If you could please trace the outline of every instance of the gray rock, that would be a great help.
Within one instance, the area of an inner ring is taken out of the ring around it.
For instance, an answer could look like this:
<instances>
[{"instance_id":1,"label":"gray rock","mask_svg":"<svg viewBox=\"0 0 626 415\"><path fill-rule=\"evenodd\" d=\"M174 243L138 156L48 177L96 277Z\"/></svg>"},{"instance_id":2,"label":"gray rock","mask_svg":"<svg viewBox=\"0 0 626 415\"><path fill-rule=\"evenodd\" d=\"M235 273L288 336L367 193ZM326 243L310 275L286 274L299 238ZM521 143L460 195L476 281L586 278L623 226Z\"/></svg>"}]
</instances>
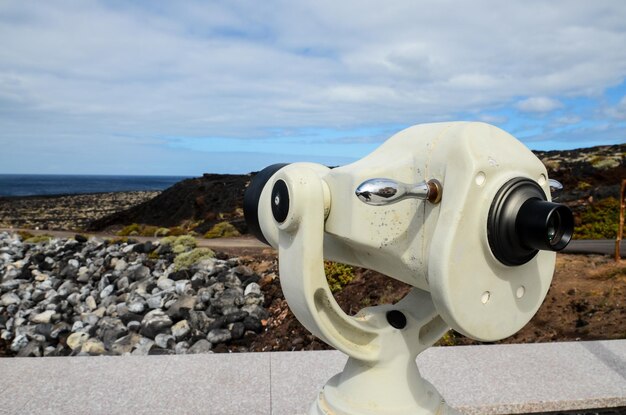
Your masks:
<instances>
[{"instance_id":1,"label":"gray rock","mask_svg":"<svg viewBox=\"0 0 626 415\"><path fill-rule=\"evenodd\" d=\"M172 335L178 340L180 340L189 334L191 330L191 328L188 321L186 320L182 320L177 323L171 327Z\"/></svg>"},{"instance_id":2,"label":"gray rock","mask_svg":"<svg viewBox=\"0 0 626 415\"><path fill-rule=\"evenodd\" d=\"M223 315L227 315L235 313L240 311L239 307L233 305L233 306L222 307L221 312ZM219 312L219 309L215 309L218 310Z\"/></svg>"},{"instance_id":3,"label":"gray rock","mask_svg":"<svg viewBox=\"0 0 626 415\"><path fill-rule=\"evenodd\" d=\"M145 308L145 302L141 300L137 299L129 303L127 307L130 312L136 313L140 314L144 312Z\"/></svg>"},{"instance_id":4,"label":"gray rock","mask_svg":"<svg viewBox=\"0 0 626 415\"><path fill-rule=\"evenodd\" d=\"M32 291L31 300L37 303L45 299L46 293L47 292L40 290L36 289ZM77 304L79 299L79 294L77 298ZM68 297L68 302L69 300L69 295Z\"/></svg>"},{"instance_id":5,"label":"gray rock","mask_svg":"<svg viewBox=\"0 0 626 415\"><path fill-rule=\"evenodd\" d=\"M203 303L209 303L212 297L214 292L212 288L210 287L204 287L199 289L197 293L197 300Z\"/></svg>"},{"instance_id":6,"label":"gray rock","mask_svg":"<svg viewBox=\"0 0 626 415\"><path fill-rule=\"evenodd\" d=\"M128 244L128 245L122 248L122 252L126 254L133 252L134 248L135 248L135 244Z\"/></svg>"},{"instance_id":7,"label":"gray rock","mask_svg":"<svg viewBox=\"0 0 626 415\"><path fill-rule=\"evenodd\" d=\"M70 294L76 290L76 286L75 286L74 282L68 280L63 283L59 287L57 291L59 295L65 298Z\"/></svg>"},{"instance_id":8,"label":"gray rock","mask_svg":"<svg viewBox=\"0 0 626 415\"><path fill-rule=\"evenodd\" d=\"M83 266L79 268L78 273L76 279L79 282L85 283L88 282L91 276L91 273L87 267Z\"/></svg>"},{"instance_id":9,"label":"gray rock","mask_svg":"<svg viewBox=\"0 0 626 415\"><path fill-rule=\"evenodd\" d=\"M11 344L10 349L15 352L18 352L23 348L27 346L29 342L28 338L24 335L20 334L21 335L16 335Z\"/></svg>"},{"instance_id":10,"label":"gray rock","mask_svg":"<svg viewBox=\"0 0 626 415\"><path fill-rule=\"evenodd\" d=\"M150 309L157 309L163 306L163 299L160 295L156 295L147 299L147 304Z\"/></svg>"},{"instance_id":11,"label":"gray rock","mask_svg":"<svg viewBox=\"0 0 626 415\"><path fill-rule=\"evenodd\" d=\"M191 283L189 280L180 280L175 282L175 292L180 295L186 295L190 294L189 290L192 290Z\"/></svg>"},{"instance_id":12,"label":"gray rock","mask_svg":"<svg viewBox=\"0 0 626 415\"><path fill-rule=\"evenodd\" d=\"M75 321L72 326L71 329L72 332L77 332L81 330L85 325L82 321Z\"/></svg>"},{"instance_id":13,"label":"gray rock","mask_svg":"<svg viewBox=\"0 0 626 415\"><path fill-rule=\"evenodd\" d=\"M217 260L215 259L208 258L198 262L193 265L192 264L191 270L194 271L205 271L209 273L213 273L214 271L215 265Z\"/></svg>"},{"instance_id":14,"label":"gray rock","mask_svg":"<svg viewBox=\"0 0 626 415\"><path fill-rule=\"evenodd\" d=\"M157 280L157 287L162 290L167 290L174 287L175 286L175 282L174 281L170 279L165 277L162 277Z\"/></svg>"},{"instance_id":15,"label":"gray rock","mask_svg":"<svg viewBox=\"0 0 626 415\"><path fill-rule=\"evenodd\" d=\"M150 269L144 265L138 264L136 265L132 265L127 268L127 275L130 280L135 281L140 281L145 279L150 276Z\"/></svg>"},{"instance_id":16,"label":"gray rock","mask_svg":"<svg viewBox=\"0 0 626 415\"><path fill-rule=\"evenodd\" d=\"M154 341L155 339L155 344L159 347L165 349L174 347L176 343L175 340L174 336L173 336L169 334L161 333L157 335L156 335Z\"/></svg>"},{"instance_id":17,"label":"gray rock","mask_svg":"<svg viewBox=\"0 0 626 415\"><path fill-rule=\"evenodd\" d=\"M115 265L114 270L120 272L121 272L127 269L128 267L128 266L127 262L123 259L118 259Z\"/></svg>"},{"instance_id":18,"label":"gray rock","mask_svg":"<svg viewBox=\"0 0 626 415\"><path fill-rule=\"evenodd\" d=\"M90 355L101 355L107 352L104 345L99 339L90 338L82 344L81 352L86 353Z\"/></svg>"},{"instance_id":19,"label":"gray rock","mask_svg":"<svg viewBox=\"0 0 626 415\"><path fill-rule=\"evenodd\" d=\"M117 313L117 303L116 305L114 301L106 307L106 315L111 316L116 315Z\"/></svg>"},{"instance_id":20,"label":"gray rock","mask_svg":"<svg viewBox=\"0 0 626 415\"><path fill-rule=\"evenodd\" d=\"M53 325L52 329L50 333L50 337L53 339L58 339L61 334L70 332L72 327L67 323L62 321L57 323Z\"/></svg>"},{"instance_id":21,"label":"gray rock","mask_svg":"<svg viewBox=\"0 0 626 415\"><path fill-rule=\"evenodd\" d=\"M57 348L53 346L48 346L44 348L43 356L45 357L56 356L58 355L57 350Z\"/></svg>"},{"instance_id":22,"label":"gray rock","mask_svg":"<svg viewBox=\"0 0 626 415\"><path fill-rule=\"evenodd\" d=\"M141 322L133 320L134 321L129 321L127 324L127 329L132 332L139 332L141 328Z\"/></svg>"},{"instance_id":23,"label":"gray rock","mask_svg":"<svg viewBox=\"0 0 626 415\"><path fill-rule=\"evenodd\" d=\"M21 301L20 297L16 294L12 292L11 292L3 294L0 298L0 303L4 306L8 306L14 304L19 304Z\"/></svg>"},{"instance_id":24,"label":"gray rock","mask_svg":"<svg viewBox=\"0 0 626 415\"><path fill-rule=\"evenodd\" d=\"M140 341L142 337L136 333L129 333L129 334L120 338L114 342L110 349L112 353L119 355L127 354L131 352Z\"/></svg>"},{"instance_id":25,"label":"gray rock","mask_svg":"<svg viewBox=\"0 0 626 415\"><path fill-rule=\"evenodd\" d=\"M231 334L229 330L225 329L212 329L208 334L206 338L207 340L213 344L216 344L226 342L230 340L231 340Z\"/></svg>"},{"instance_id":26,"label":"gray rock","mask_svg":"<svg viewBox=\"0 0 626 415\"><path fill-rule=\"evenodd\" d=\"M42 346L41 348L42 343L35 340L31 340L25 347L21 348L17 354L17 357L42 357Z\"/></svg>"},{"instance_id":27,"label":"gray rock","mask_svg":"<svg viewBox=\"0 0 626 415\"><path fill-rule=\"evenodd\" d=\"M246 287L244 291L244 296L249 296L247 295L251 294L261 295L261 287L256 283L251 283L246 286Z\"/></svg>"},{"instance_id":28,"label":"gray rock","mask_svg":"<svg viewBox=\"0 0 626 415\"><path fill-rule=\"evenodd\" d=\"M124 276L117 279L116 284L115 282L117 288L120 290L124 290L128 289L130 284L129 279L127 276Z\"/></svg>"},{"instance_id":29,"label":"gray rock","mask_svg":"<svg viewBox=\"0 0 626 415\"><path fill-rule=\"evenodd\" d=\"M258 305L246 305L241 308L241 310L246 311L252 316L260 320L263 320L269 318L269 313L263 308Z\"/></svg>"},{"instance_id":30,"label":"gray rock","mask_svg":"<svg viewBox=\"0 0 626 415\"><path fill-rule=\"evenodd\" d=\"M193 310L196 303L196 296L182 296L171 305L170 305L166 313L173 318L177 319L181 318L185 318L188 314L190 310Z\"/></svg>"},{"instance_id":31,"label":"gray rock","mask_svg":"<svg viewBox=\"0 0 626 415\"><path fill-rule=\"evenodd\" d=\"M215 298L211 299L210 303L214 307L221 309L228 307L241 306L244 302L244 297L241 291L233 288L227 288L222 294Z\"/></svg>"},{"instance_id":32,"label":"gray rock","mask_svg":"<svg viewBox=\"0 0 626 415\"><path fill-rule=\"evenodd\" d=\"M39 314L31 315L30 320L34 323L50 323L51 320L56 311L53 310L47 310Z\"/></svg>"},{"instance_id":33,"label":"gray rock","mask_svg":"<svg viewBox=\"0 0 626 415\"><path fill-rule=\"evenodd\" d=\"M208 353L211 351L212 347L212 343L209 341L205 339L201 339L195 342L193 346L189 347L187 351L185 351L189 354L195 354ZM178 348L178 343L177 346ZM177 353L178 355L178 350Z\"/></svg>"},{"instance_id":34,"label":"gray rock","mask_svg":"<svg viewBox=\"0 0 626 415\"><path fill-rule=\"evenodd\" d=\"M229 273L224 276L224 280L223 280L225 287L229 288L233 288L240 287L241 285L241 280L235 275L231 273Z\"/></svg>"},{"instance_id":35,"label":"gray rock","mask_svg":"<svg viewBox=\"0 0 626 415\"><path fill-rule=\"evenodd\" d=\"M107 274L107 275L102 276L98 282L97 287L98 291L101 291L105 289L110 283L109 276L111 274Z\"/></svg>"},{"instance_id":36,"label":"gray rock","mask_svg":"<svg viewBox=\"0 0 626 415\"><path fill-rule=\"evenodd\" d=\"M146 356L149 354L150 350L154 345L154 341L144 337L142 337L137 344L135 348L131 353L131 355L140 356Z\"/></svg>"},{"instance_id":37,"label":"gray rock","mask_svg":"<svg viewBox=\"0 0 626 415\"><path fill-rule=\"evenodd\" d=\"M257 318L253 316L249 316L245 318L244 317L243 323L246 330L248 330L253 331L257 333L261 333L263 330L263 326L260 320L260 319Z\"/></svg>"},{"instance_id":38,"label":"gray rock","mask_svg":"<svg viewBox=\"0 0 626 415\"><path fill-rule=\"evenodd\" d=\"M165 314L162 310L157 309L151 311L145 315L142 321L141 325L141 329L140 333L144 336L153 339L158 334L166 331L171 327L173 323L169 316Z\"/></svg>"},{"instance_id":39,"label":"gray rock","mask_svg":"<svg viewBox=\"0 0 626 415\"><path fill-rule=\"evenodd\" d=\"M80 349L85 342L89 339L89 334L84 332L75 332L77 333L72 333L67 339L67 344L70 349L75 350L80 350Z\"/></svg>"},{"instance_id":40,"label":"gray rock","mask_svg":"<svg viewBox=\"0 0 626 415\"><path fill-rule=\"evenodd\" d=\"M115 289L115 287L111 284L109 285L107 285L100 293L100 298L103 299L111 295Z\"/></svg>"},{"instance_id":41,"label":"gray rock","mask_svg":"<svg viewBox=\"0 0 626 415\"><path fill-rule=\"evenodd\" d=\"M237 340L242 338L245 332L245 327L243 323L241 322L235 322L229 326L230 333L233 340Z\"/></svg>"},{"instance_id":42,"label":"gray rock","mask_svg":"<svg viewBox=\"0 0 626 415\"><path fill-rule=\"evenodd\" d=\"M97 324L100 318L96 313L84 313L80 315L81 321L86 325L90 325L92 326Z\"/></svg>"},{"instance_id":43,"label":"gray rock","mask_svg":"<svg viewBox=\"0 0 626 415\"><path fill-rule=\"evenodd\" d=\"M177 343L174 348L175 353L178 355L187 353L189 348L189 343L185 341L183 341L178 343Z\"/></svg>"},{"instance_id":44,"label":"gray rock","mask_svg":"<svg viewBox=\"0 0 626 415\"><path fill-rule=\"evenodd\" d=\"M120 319L112 317L103 317L98 323L98 327L96 331L96 334L99 339L102 340L106 348L110 349L112 345L117 339L126 334L128 330L124 324Z\"/></svg>"},{"instance_id":45,"label":"gray rock","mask_svg":"<svg viewBox=\"0 0 626 415\"><path fill-rule=\"evenodd\" d=\"M51 339L51 333L53 329L53 325L50 323L40 323L35 326L35 332L40 335L43 335L45 339Z\"/></svg>"},{"instance_id":46,"label":"gray rock","mask_svg":"<svg viewBox=\"0 0 626 415\"><path fill-rule=\"evenodd\" d=\"M244 305L262 305L264 302L264 296L261 294L257 294L251 293L247 295L246 295L244 299Z\"/></svg>"},{"instance_id":47,"label":"gray rock","mask_svg":"<svg viewBox=\"0 0 626 415\"><path fill-rule=\"evenodd\" d=\"M206 332L209 326L214 320L214 319L208 317L204 311L191 310L189 313L189 317L188 320L191 327L194 330L202 332Z\"/></svg>"},{"instance_id":48,"label":"gray rock","mask_svg":"<svg viewBox=\"0 0 626 415\"><path fill-rule=\"evenodd\" d=\"M78 273L78 269L73 267L69 265L66 265L60 272L60 276L64 278L70 279L74 279L76 278Z\"/></svg>"},{"instance_id":49,"label":"gray rock","mask_svg":"<svg viewBox=\"0 0 626 415\"><path fill-rule=\"evenodd\" d=\"M26 280L18 279L13 279L4 282L0 284L0 290L5 292L8 291L16 289L20 284L28 282Z\"/></svg>"},{"instance_id":50,"label":"gray rock","mask_svg":"<svg viewBox=\"0 0 626 415\"><path fill-rule=\"evenodd\" d=\"M97 308L97 304L96 301L93 296L89 295L85 300L85 304L88 308L88 309L92 311L96 309Z\"/></svg>"},{"instance_id":51,"label":"gray rock","mask_svg":"<svg viewBox=\"0 0 626 415\"><path fill-rule=\"evenodd\" d=\"M234 273L242 277L249 277L253 275L254 273L252 269L244 265L239 265L232 269ZM238 258L235 258L231 260L236 260L238 262Z\"/></svg>"}]
</instances>

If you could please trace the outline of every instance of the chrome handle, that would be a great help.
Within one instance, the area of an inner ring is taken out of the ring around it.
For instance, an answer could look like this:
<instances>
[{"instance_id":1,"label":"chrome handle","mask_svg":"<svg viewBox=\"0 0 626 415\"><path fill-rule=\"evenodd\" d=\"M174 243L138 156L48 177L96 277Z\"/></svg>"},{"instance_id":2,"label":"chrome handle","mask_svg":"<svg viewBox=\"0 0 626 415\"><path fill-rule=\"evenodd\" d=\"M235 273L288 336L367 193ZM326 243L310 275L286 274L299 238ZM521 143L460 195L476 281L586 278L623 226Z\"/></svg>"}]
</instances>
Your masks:
<instances>
[{"instance_id":1,"label":"chrome handle","mask_svg":"<svg viewBox=\"0 0 626 415\"><path fill-rule=\"evenodd\" d=\"M558 181L553 179L550 179L548 180L550 189L552 193L559 192L562 190L563 190L564 186Z\"/></svg>"},{"instance_id":2,"label":"chrome handle","mask_svg":"<svg viewBox=\"0 0 626 415\"><path fill-rule=\"evenodd\" d=\"M434 204L439 203L441 199L442 187L441 183L435 179L414 184L408 184L385 178L374 178L361 183L357 188L355 192L356 196L363 202L370 205L381 206L395 203L408 198L415 198L423 200L427 200Z\"/></svg>"},{"instance_id":3,"label":"chrome handle","mask_svg":"<svg viewBox=\"0 0 626 415\"><path fill-rule=\"evenodd\" d=\"M553 201L554 200L558 200L559 198L560 192L563 190L564 186L558 181L553 179L549 179L548 181Z\"/></svg>"}]
</instances>

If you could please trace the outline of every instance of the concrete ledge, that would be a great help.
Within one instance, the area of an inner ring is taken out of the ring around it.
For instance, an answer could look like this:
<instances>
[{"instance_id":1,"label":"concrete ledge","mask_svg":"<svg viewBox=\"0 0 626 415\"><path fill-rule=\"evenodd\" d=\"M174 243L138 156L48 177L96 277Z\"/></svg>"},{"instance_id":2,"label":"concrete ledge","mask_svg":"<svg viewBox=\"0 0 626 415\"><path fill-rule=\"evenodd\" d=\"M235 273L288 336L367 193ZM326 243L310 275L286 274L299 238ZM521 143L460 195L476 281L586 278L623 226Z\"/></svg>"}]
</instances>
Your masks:
<instances>
[{"instance_id":1,"label":"concrete ledge","mask_svg":"<svg viewBox=\"0 0 626 415\"><path fill-rule=\"evenodd\" d=\"M222 354L176 356L39 358L8 358L0 360L0 414L201 414L303 414L327 379L342 369L347 357L336 351L313 352ZM431 348L417 358L422 375L435 385L451 405L468 414L512 414L626 406L626 340L592 342Z\"/></svg>"}]
</instances>

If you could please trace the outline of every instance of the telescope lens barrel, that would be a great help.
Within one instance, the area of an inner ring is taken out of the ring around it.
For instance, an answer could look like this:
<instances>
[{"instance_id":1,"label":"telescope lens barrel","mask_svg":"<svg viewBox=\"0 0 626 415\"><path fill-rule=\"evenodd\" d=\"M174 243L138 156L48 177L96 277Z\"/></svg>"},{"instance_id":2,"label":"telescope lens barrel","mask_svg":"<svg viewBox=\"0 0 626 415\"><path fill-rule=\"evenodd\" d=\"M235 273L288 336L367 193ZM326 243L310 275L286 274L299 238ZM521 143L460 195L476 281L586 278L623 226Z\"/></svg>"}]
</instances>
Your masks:
<instances>
[{"instance_id":1,"label":"telescope lens barrel","mask_svg":"<svg viewBox=\"0 0 626 415\"><path fill-rule=\"evenodd\" d=\"M516 227L519 233L521 241L525 246L539 250L544 250L559 251L566 247L572 237L574 223L572 213L566 206L537 199L528 199L521 207L517 216L516 223Z\"/></svg>"},{"instance_id":2,"label":"telescope lens barrel","mask_svg":"<svg viewBox=\"0 0 626 415\"><path fill-rule=\"evenodd\" d=\"M567 206L547 201L543 189L534 181L523 178L515 178L506 183L497 193L490 208L488 223L488 239L491 250L494 255L501 263L511 266L521 265L530 261L536 255L539 250L559 251L566 247L572 238L574 223L572 212Z\"/></svg>"}]
</instances>

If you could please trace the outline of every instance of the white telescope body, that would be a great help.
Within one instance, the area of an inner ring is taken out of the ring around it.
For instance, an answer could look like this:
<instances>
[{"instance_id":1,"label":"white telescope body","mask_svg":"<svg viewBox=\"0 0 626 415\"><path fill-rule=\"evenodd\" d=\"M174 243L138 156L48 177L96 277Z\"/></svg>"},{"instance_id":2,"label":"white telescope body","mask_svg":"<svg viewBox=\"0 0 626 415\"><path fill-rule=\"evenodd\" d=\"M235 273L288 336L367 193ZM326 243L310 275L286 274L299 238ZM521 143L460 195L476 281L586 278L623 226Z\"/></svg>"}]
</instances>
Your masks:
<instances>
[{"instance_id":1,"label":"white telescope body","mask_svg":"<svg viewBox=\"0 0 626 415\"><path fill-rule=\"evenodd\" d=\"M278 250L280 279L286 299L295 315L310 332L350 356L345 370L330 380L313 404L309 414L412 414L457 413L445 404L438 392L420 376L414 361L418 353L436 342L450 327L471 338L483 341L496 341L516 333L534 316L544 299L551 282L557 251L568 243L573 223L569 209L551 202L550 185L545 167L523 144L499 128L478 122L452 122L418 125L399 132L366 157L354 163L334 169L311 163L298 163L270 168L248 189L245 202L246 219L259 237ZM324 276L324 259L372 269L415 287L400 303L365 308L355 316L347 316L335 302Z\"/></svg>"}]
</instances>

